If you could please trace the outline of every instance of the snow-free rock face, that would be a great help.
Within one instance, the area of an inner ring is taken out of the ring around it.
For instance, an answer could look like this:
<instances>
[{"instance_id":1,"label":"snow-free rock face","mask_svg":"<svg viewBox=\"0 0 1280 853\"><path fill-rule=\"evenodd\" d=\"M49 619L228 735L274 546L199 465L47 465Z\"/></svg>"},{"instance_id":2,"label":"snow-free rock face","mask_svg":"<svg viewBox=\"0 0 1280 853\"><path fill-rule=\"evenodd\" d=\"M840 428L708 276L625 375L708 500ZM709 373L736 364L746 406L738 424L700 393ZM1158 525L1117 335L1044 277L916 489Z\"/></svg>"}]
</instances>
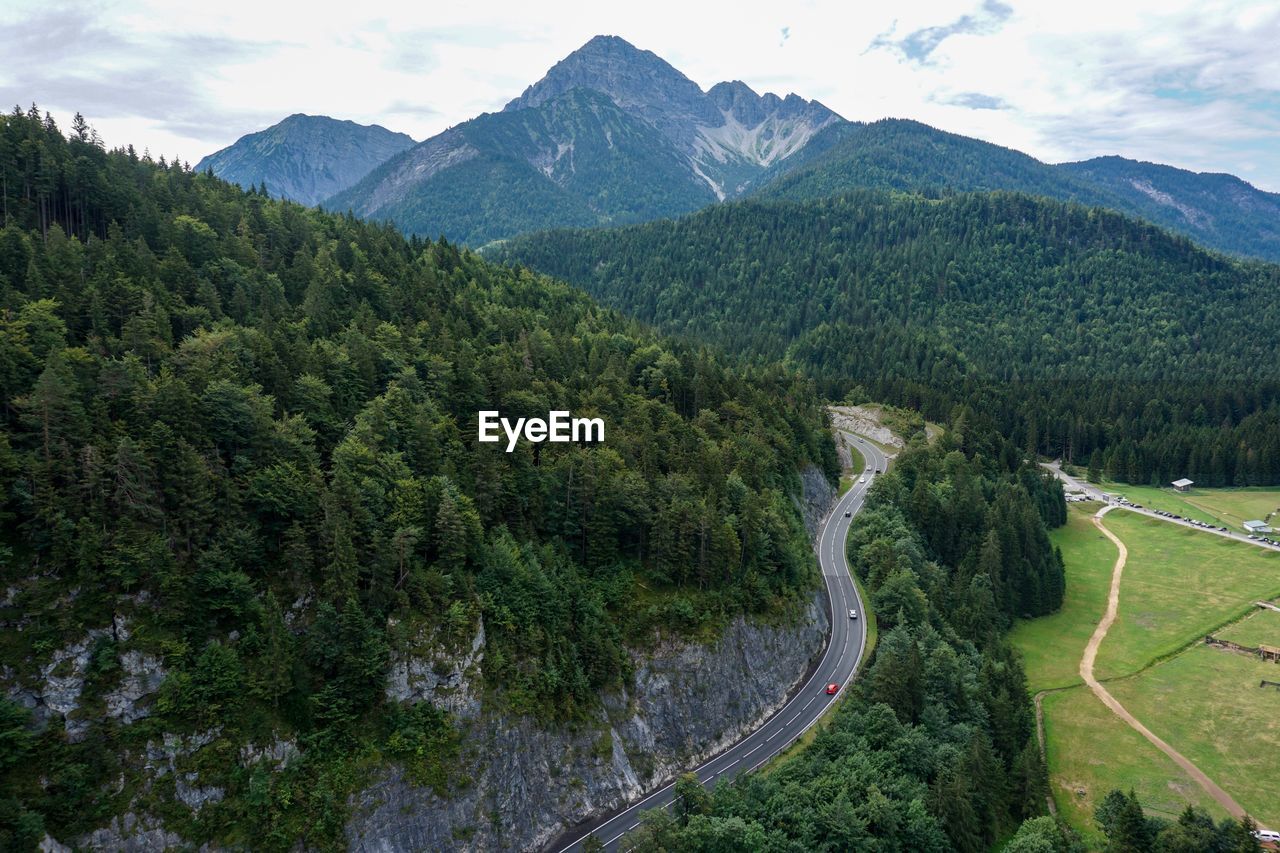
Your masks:
<instances>
[{"instance_id":1,"label":"snow-free rock face","mask_svg":"<svg viewBox=\"0 0 1280 853\"><path fill-rule=\"evenodd\" d=\"M88 722L74 717L73 713L78 710L93 649L98 640L109 633L103 629L92 629L80 640L54 652L49 661L40 667L38 681L33 684L22 684L7 668L0 676L8 696L12 701L29 710L37 727L42 729L56 714L63 717L68 738L74 742L83 738L88 729Z\"/></svg>"},{"instance_id":2,"label":"snow-free rock face","mask_svg":"<svg viewBox=\"0 0 1280 853\"><path fill-rule=\"evenodd\" d=\"M489 715L469 699L478 695L479 663L484 637L480 632L465 656L442 667L430 650L422 650L420 659L395 658L388 684L389 698L432 701L452 709L463 727L460 775L469 782L441 798L429 788L415 787L393 766L356 798L354 815L347 828L348 846L352 851L471 850L530 850L547 843L566 828L633 799L732 744L778 708L824 648L830 622L825 593L817 591L799 618L784 625L737 617L712 644L664 640L651 649L632 653L634 678L628 691L606 696L593 721L570 728L546 728L529 719ZM811 534L815 532L835 493L816 467L803 472L800 504Z\"/></svg>"},{"instance_id":3,"label":"snow-free rock face","mask_svg":"<svg viewBox=\"0 0 1280 853\"><path fill-rule=\"evenodd\" d=\"M534 230L647 221L686 213L718 200L736 196L767 170L777 168L821 129L844 120L821 104L795 96L758 95L742 82L720 83L707 92L663 59L616 36L597 36L563 59L500 112L480 115L391 158L354 186L329 198L327 207L354 210L358 215L391 220L410 233L446 237L476 245Z\"/></svg>"},{"instance_id":4,"label":"snow-free rock face","mask_svg":"<svg viewBox=\"0 0 1280 853\"><path fill-rule=\"evenodd\" d=\"M150 715L149 701L159 689L167 673L162 662L158 657L130 649L120 656L121 680L118 686L105 695L107 716L128 724Z\"/></svg>"},{"instance_id":5,"label":"snow-free rock face","mask_svg":"<svg viewBox=\"0 0 1280 853\"><path fill-rule=\"evenodd\" d=\"M481 622L467 652L463 656L450 655L447 650L426 640L415 654L398 653L394 655L388 678L386 693L389 700L403 702L428 701L460 718L467 719L475 717L480 711L480 698L473 686L478 683L485 639L484 626Z\"/></svg>"},{"instance_id":6,"label":"snow-free rock face","mask_svg":"<svg viewBox=\"0 0 1280 853\"><path fill-rule=\"evenodd\" d=\"M401 151L414 145L413 138L376 125L368 126L322 116L295 114L268 128L242 137L233 144L201 159L195 171L212 170L215 175L248 188L266 183L269 194L306 204L315 204L354 184L377 166Z\"/></svg>"},{"instance_id":7,"label":"snow-free rock face","mask_svg":"<svg viewBox=\"0 0 1280 853\"><path fill-rule=\"evenodd\" d=\"M462 768L470 783L442 799L429 788L413 787L395 767L357 797L347 836L351 851L529 850L547 843L565 828L632 799L731 744L784 703L789 692L822 651L829 622L825 597L816 595L797 624L778 625L737 618L709 645L666 641L650 652L632 654L635 674L632 690L608 697L593 723L568 729L546 729L530 719L480 715L464 721Z\"/></svg>"}]
</instances>

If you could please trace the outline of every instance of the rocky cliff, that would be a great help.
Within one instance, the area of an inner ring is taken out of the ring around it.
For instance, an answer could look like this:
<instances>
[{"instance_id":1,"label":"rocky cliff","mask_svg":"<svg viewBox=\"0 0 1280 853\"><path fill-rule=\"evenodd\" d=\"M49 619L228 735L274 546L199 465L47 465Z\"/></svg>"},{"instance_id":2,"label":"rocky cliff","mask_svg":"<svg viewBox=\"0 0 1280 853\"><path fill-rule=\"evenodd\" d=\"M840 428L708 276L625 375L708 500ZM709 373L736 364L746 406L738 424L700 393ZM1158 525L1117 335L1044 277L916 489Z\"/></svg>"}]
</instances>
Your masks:
<instances>
[{"instance_id":1,"label":"rocky cliff","mask_svg":"<svg viewBox=\"0 0 1280 853\"><path fill-rule=\"evenodd\" d=\"M348 833L349 848L358 851L461 850L533 850L547 843L567 827L624 804L730 745L780 706L823 648L830 623L825 593L818 590L793 624L772 624L745 618L734 619L711 644L663 641L651 649L631 653L635 676L630 690L606 697L593 722L573 728L547 729L528 719L488 715L476 700L484 635L479 635L461 664L444 665L427 653L393 662L388 695L407 701L432 701L453 711L463 727L464 751L459 776L469 783L441 798L428 788L415 787L394 767L358 796ZM815 468L803 474L801 508L812 536L835 493Z\"/></svg>"},{"instance_id":2,"label":"rocky cliff","mask_svg":"<svg viewBox=\"0 0 1280 853\"><path fill-rule=\"evenodd\" d=\"M636 674L631 690L607 698L592 724L562 729L545 729L531 719L487 715L469 703L452 702L452 695L474 693L469 683L458 683L440 697L440 702L462 710L464 752L460 775L470 782L445 798L410 784L396 767L359 795L354 818L347 827L350 849L364 851L457 850L530 850L545 844L567 827L624 804L732 743L784 703L789 691L823 647L828 624L826 600L819 594L811 601L797 625L773 625L737 618L709 646L673 641L632 656ZM435 699L430 690L417 690L418 697Z\"/></svg>"}]
</instances>

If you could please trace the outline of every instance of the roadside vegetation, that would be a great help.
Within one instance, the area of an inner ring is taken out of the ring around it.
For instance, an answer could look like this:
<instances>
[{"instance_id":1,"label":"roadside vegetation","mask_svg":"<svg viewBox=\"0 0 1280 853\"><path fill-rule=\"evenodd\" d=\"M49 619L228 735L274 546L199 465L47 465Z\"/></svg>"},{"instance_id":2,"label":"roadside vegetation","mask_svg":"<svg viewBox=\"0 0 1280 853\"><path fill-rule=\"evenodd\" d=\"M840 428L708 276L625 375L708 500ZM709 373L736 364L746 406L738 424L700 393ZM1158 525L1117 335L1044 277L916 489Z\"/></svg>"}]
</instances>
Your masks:
<instances>
[{"instance_id":1,"label":"roadside vegetation","mask_svg":"<svg viewBox=\"0 0 1280 853\"><path fill-rule=\"evenodd\" d=\"M1066 520L1061 485L1031 464L1003 465L1002 440L988 432L948 430L931 446L921 430L872 487L865 508L855 519L846 551L878 620L878 640L865 671L809 745L763 773L747 774L669 812L651 810L627 843L639 851L682 850L986 850L1044 812L1046 787L1023 670L1004 634L1015 613L1050 613L1061 604L1061 565L1045 530ZM1047 834L1065 844L1063 832L1050 820Z\"/></svg>"},{"instance_id":2,"label":"roadside vegetation","mask_svg":"<svg viewBox=\"0 0 1280 853\"><path fill-rule=\"evenodd\" d=\"M69 139L34 109L0 116L0 402L0 589L6 590L0 656L5 691L42 687L54 655L96 631L80 699L85 738L69 742L58 714L35 735L28 710L1 698L0 847L30 848L48 829L66 843L140 804L191 843L282 849L339 844L352 795L375 769L394 762L443 793L460 779L455 725L442 710L400 707L385 695L392 653L422 645L459 658L483 629L483 658L472 685L489 710L553 725L582 722L631 678L628 648L662 636L705 637L739 614L789 616L818 582L794 495L809 464L834 484L838 468L823 409L810 383L776 368L737 368L710 351L665 338L549 278L496 267L448 243L408 239L393 228L290 204L130 150L105 151L81 119ZM604 444L522 444L512 453L476 441L476 411L490 407L523 417L563 409L608 422ZM169 733L214 739L192 759L201 784L225 794L195 813L147 773L147 744ZM147 698L147 717L133 724L106 713L104 694L122 682L127 654L148 655L164 683ZM242 748L282 739L299 753L285 771L245 767ZM54 676L68 677L76 666L66 658Z\"/></svg>"}]
</instances>

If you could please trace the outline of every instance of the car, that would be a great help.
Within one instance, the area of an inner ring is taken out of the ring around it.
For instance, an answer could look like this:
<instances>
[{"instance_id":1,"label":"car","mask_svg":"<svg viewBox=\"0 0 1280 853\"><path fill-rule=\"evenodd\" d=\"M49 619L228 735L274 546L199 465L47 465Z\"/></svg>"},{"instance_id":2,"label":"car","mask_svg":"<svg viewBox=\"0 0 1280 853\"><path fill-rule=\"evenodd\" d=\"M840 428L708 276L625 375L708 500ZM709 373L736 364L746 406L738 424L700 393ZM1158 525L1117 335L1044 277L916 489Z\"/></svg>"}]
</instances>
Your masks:
<instances>
[{"instance_id":1,"label":"car","mask_svg":"<svg viewBox=\"0 0 1280 853\"><path fill-rule=\"evenodd\" d=\"M1267 829L1257 829L1252 834L1257 840L1267 842L1280 843L1280 831L1276 831Z\"/></svg>"},{"instance_id":2,"label":"car","mask_svg":"<svg viewBox=\"0 0 1280 853\"><path fill-rule=\"evenodd\" d=\"M1253 534L1248 535L1248 539L1253 540L1257 540L1259 537Z\"/></svg>"},{"instance_id":3,"label":"car","mask_svg":"<svg viewBox=\"0 0 1280 853\"><path fill-rule=\"evenodd\" d=\"M852 514L852 512L848 510L846 510L843 517L850 518Z\"/></svg>"},{"instance_id":4,"label":"car","mask_svg":"<svg viewBox=\"0 0 1280 853\"><path fill-rule=\"evenodd\" d=\"M866 482L866 477L864 476L860 478L859 483L861 484Z\"/></svg>"},{"instance_id":5,"label":"car","mask_svg":"<svg viewBox=\"0 0 1280 853\"><path fill-rule=\"evenodd\" d=\"M882 473L882 469L877 468L875 472L877 474L878 474Z\"/></svg>"},{"instance_id":6,"label":"car","mask_svg":"<svg viewBox=\"0 0 1280 853\"><path fill-rule=\"evenodd\" d=\"M827 695L833 695L838 692L839 686L837 683L829 683L826 687L826 691Z\"/></svg>"},{"instance_id":7,"label":"car","mask_svg":"<svg viewBox=\"0 0 1280 853\"><path fill-rule=\"evenodd\" d=\"M855 609L849 609L849 618L855 620L859 617Z\"/></svg>"}]
</instances>

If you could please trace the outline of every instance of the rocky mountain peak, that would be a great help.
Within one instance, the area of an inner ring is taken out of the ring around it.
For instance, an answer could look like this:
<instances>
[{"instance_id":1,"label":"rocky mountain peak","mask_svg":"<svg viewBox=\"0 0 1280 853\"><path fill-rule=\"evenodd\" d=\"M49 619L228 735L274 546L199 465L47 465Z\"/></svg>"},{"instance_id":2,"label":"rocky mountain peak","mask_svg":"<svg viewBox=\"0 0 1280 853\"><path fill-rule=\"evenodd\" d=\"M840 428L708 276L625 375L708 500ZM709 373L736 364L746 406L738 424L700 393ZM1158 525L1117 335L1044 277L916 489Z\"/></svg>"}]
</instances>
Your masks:
<instances>
[{"instance_id":1,"label":"rocky mountain peak","mask_svg":"<svg viewBox=\"0 0 1280 853\"><path fill-rule=\"evenodd\" d=\"M639 49L620 37L603 35L595 37L554 65L541 80L527 88L523 94L506 105L506 111L539 106L575 88L590 89L607 95L621 108L642 118L673 140L686 145L692 140L695 125L718 125L724 123L721 114L696 83L651 51Z\"/></svg>"}]
</instances>

